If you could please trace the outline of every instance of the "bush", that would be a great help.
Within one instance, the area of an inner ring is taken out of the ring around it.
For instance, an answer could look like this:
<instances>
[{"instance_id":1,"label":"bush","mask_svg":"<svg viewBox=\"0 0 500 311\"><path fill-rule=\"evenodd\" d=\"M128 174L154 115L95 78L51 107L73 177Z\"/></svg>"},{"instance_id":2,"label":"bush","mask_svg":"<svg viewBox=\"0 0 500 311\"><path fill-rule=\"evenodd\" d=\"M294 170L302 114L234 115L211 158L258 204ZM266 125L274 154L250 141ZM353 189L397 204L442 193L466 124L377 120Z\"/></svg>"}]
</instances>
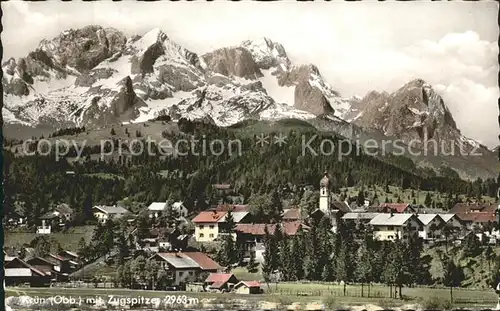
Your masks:
<instances>
[{"instance_id":1,"label":"bush","mask_svg":"<svg viewBox=\"0 0 500 311\"><path fill-rule=\"evenodd\" d=\"M326 310L336 310L338 307L336 300L334 296L328 296L322 301L325 306Z\"/></svg>"},{"instance_id":2,"label":"bush","mask_svg":"<svg viewBox=\"0 0 500 311\"><path fill-rule=\"evenodd\" d=\"M423 299L422 304L423 309L428 310L451 310L452 306L450 300L445 298L444 299L439 297L433 296L435 297L428 297Z\"/></svg>"}]
</instances>

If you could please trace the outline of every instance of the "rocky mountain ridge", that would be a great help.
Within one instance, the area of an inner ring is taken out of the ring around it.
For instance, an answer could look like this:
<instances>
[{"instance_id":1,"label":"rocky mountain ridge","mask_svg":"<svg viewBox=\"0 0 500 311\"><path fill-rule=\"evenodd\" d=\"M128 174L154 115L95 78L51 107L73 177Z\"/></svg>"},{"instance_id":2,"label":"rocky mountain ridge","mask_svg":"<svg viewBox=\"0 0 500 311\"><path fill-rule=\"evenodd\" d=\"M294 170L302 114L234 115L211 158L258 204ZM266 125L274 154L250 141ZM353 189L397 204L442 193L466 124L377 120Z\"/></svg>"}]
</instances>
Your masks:
<instances>
[{"instance_id":1,"label":"rocky mountain ridge","mask_svg":"<svg viewBox=\"0 0 500 311\"><path fill-rule=\"evenodd\" d=\"M314 64L296 65L291 63L283 46L267 38L243 41L240 45L220 48L200 56L175 43L161 29L152 29L142 36L127 37L119 30L92 25L83 28L66 30L51 40L42 40L37 49L19 60L10 59L2 64L4 92L3 120L7 124L19 124L29 126L50 126L57 128L76 126L99 128L111 123L142 122L167 113L175 120L181 117L211 119L216 125L227 126L248 119L268 120L290 118L307 120L319 128L333 131L352 139L361 136L366 140L375 137L377 141L388 139L399 139L406 144L415 142L414 147L423 148L422 142L430 139L446 143L442 151L449 152L452 145L466 151L481 149L490 159L491 151L462 135L444 102L428 83L420 79L412 80L392 94L374 91L361 98L343 98L323 78Z\"/></svg>"}]
</instances>

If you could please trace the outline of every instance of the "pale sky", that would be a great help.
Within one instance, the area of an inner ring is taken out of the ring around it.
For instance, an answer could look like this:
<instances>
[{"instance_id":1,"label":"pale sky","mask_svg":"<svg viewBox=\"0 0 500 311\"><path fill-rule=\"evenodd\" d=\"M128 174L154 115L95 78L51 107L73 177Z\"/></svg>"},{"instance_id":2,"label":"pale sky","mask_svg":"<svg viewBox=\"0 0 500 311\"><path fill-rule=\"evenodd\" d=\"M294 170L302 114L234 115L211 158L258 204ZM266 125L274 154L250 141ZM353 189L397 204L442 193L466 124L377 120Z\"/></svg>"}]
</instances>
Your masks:
<instances>
[{"instance_id":1,"label":"pale sky","mask_svg":"<svg viewBox=\"0 0 500 311\"><path fill-rule=\"evenodd\" d=\"M314 63L330 84L343 96L363 95L372 90L393 92L412 78L421 78L432 84L438 93L442 95L463 134L491 147L498 145L498 112L497 99L500 95L497 82L498 28L497 24L498 4L493 1L467 2L376 2L372 1L352 2L291 2L284 1L268 3L256 2L161 2L148 3L132 1L112 2L32 2L11 1L2 3L4 30L2 34L4 58L25 56L44 38L51 39L64 30L92 24L117 28L128 35L141 34L153 28L160 28L173 40L196 53L201 54L217 48L239 44L243 40L267 37L282 44L294 64Z\"/></svg>"}]
</instances>

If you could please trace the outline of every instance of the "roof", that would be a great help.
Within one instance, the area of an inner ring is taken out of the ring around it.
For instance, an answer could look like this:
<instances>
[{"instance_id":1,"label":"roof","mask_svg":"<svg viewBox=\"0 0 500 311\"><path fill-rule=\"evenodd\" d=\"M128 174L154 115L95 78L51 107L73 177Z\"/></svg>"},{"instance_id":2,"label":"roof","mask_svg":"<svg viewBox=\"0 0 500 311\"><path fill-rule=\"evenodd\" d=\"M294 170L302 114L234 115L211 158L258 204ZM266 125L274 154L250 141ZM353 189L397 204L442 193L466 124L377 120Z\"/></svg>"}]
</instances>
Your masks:
<instances>
[{"instance_id":1,"label":"roof","mask_svg":"<svg viewBox=\"0 0 500 311\"><path fill-rule=\"evenodd\" d=\"M342 218L342 219L347 220L368 219L372 219L381 213L360 212L348 212L350 213L346 213Z\"/></svg>"},{"instance_id":2,"label":"roof","mask_svg":"<svg viewBox=\"0 0 500 311\"><path fill-rule=\"evenodd\" d=\"M217 270L221 269L221 266L207 255L201 252L186 252L182 254L184 254L189 257L193 260L200 266L202 270Z\"/></svg>"},{"instance_id":3,"label":"roof","mask_svg":"<svg viewBox=\"0 0 500 311\"><path fill-rule=\"evenodd\" d=\"M282 219L285 220L297 220L301 219L301 210L298 208L292 208L290 209L285 209L283 215Z\"/></svg>"},{"instance_id":4,"label":"roof","mask_svg":"<svg viewBox=\"0 0 500 311\"><path fill-rule=\"evenodd\" d=\"M267 227L269 234L274 234L276 228L276 224L236 224L236 231L246 234L255 235L261 235L261 236L265 235L265 227ZM283 230L286 234L290 236L295 235L303 228L309 228L300 222L296 221L297 222L289 222L281 224Z\"/></svg>"},{"instance_id":5,"label":"roof","mask_svg":"<svg viewBox=\"0 0 500 311\"><path fill-rule=\"evenodd\" d=\"M332 201L331 205L336 209L341 211L345 213L350 212L351 210L350 208L345 202L336 200L332 200Z\"/></svg>"},{"instance_id":6,"label":"roof","mask_svg":"<svg viewBox=\"0 0 500 311\"><path fill-rule=\"evenodd\" d=\"M50 211L46 213L39 217L39 219L48 219L46 220L53 219L58 217L60 216L56 213L58 212L52 211Z\"/></svg>"},{"instance_id":7,"label":"roof","mask_svg":"<svg viewBox=\"0 0 500 311\"><path fill-rule=\"evenodd\" d=\"M38 260L41 261L47 265L54 266L54 263L53 263L46 259L38 256L37 256L33 258L30 258L32 259L25 261L29 264L34 264L32 263L34 260Z\"/></svg>"},{"instance_id":8,"label":"roof","mask_svg":"<svg viewBox=\"0 0 500 311\"><path fill-rule=\"evenodd\" d=\"M158 253L157 255L159 256L169 264L178 269L190 269L188 268L194 269L199 268L199 266L195 261L181 253Z\"/></svg>"},{"instance_id":9,"label":"roof","mask_svg":"<svg viewBox=\"0 0 500 311\"><path fill-rule=\"evenodd\" d=\"M177 201L179 202L174 202L172 205L172 209L176 210L180 210L183 206L185 209L184 204L182 201Z\"/></svg>"},{"instance_id":10,"label":"roof","mask_svg":"<svg viewBox=\"0 0 500 311\"><path fill-rule=\"evenodd\" d=\"M250 213L248 212L232 212L233 220L236 223L238 223ZM227 217L227 213L218 221L219 222L225 222Z\"/></svg>"},{"instance_id":11,"label":"roof","mask_svg":"<svg viewBox=\"0 0 500 311\"><path fill-rule=\"evenodd\" d=\"M31 265L17 257L4 265L6 273L7 276L7 272L9 269L12 273L16 273L16 271L20 273L25 273L18 269L28 269L37 274L40 276L45 276L45 273L37 269ZM26 275L20 275L12 274L9 276L28 276ZM23 268L16 267L16 263L21 265L22 267ZM30 272L29 276L33 275ZM13 266L12 268L10 267Z\"/></svg>"},{"instance_id":12,"label":"roof","mask_svg":"<svg viewBox=\"0 0 500 311\"><path fill-rule=\"evenodd\" d=\"M75 253L68 250L64 250L60 253L62 254L66 254L73 258L79 258L78 254Z\"/></svg>"},{"instance_id":13,"label":"roof","mask_svg":"<svg viewBox=\"0 0 500 311\"><path fill-rule=\"evenodd\" d=\"M9 256L5 255L4 258L4 262L9 262L15 259L16 258L18 257L13 256Z\"/></svg>"},{"instance_id":14,"label":"roof","mask_svg":"<svg viewBox=\"0 0 500 311\"><path fill-rule=\"evenodd\" d=\"M444 209L440 208L417 208L416 211L420 214L445 214L446 212Z\"/></svg>"},{"instance_id":15,"label":"roof","mask_svg":"<svg viewBox=\"0 0 500 311\"><path fill-rule=\"evenodd\" d=\"M231 277L232 278L237 282L238 281L234 275L235 274L217 273L210 273L210 274L205 281L207 283L212 283L211 286L213 288L219 288L223 286L230 281Z\"/></svg>"},{"instance_id":16,"label":"roof","mask_svg":"<svg viewBox=\"0 0 500 311\"><path fill-rule=\"evenodd\" d=\"M65 203L61 203L63 204L59 204L53 209L63 214L72 214L73 212L72 208L67 204Z\"/></svg>"},{"instance_id":17,"label":"roof","mask_svg":"<svg viewBox=\"0 0 500 311\"><path fill-rule=\"evenodd\" d=\"M222 211L226 212L230 210L233 212L248 212L250 208L249 205L233 204L218 204L218 205L212 208L209 210Z\"/></svg>"},{"instance_id":18,"label":"roof","mask_svg":"<svg viewBox=\"0 0 500 311\"><path fill-rule=\"evenodd\" d=\"M258 281L240 281L239 283L235 285L235 287L239 287L243 285L252 288L259 287L260 289L261 285Z\"/></svg>"},{"instance_id":19,"label":"roof","mask_svg":"<svg viewBox=\"0 0 500 311\"><path fill-rule=\"evenodd\" d=\"M328 173L326 172L325 172L323 177L320 181L320 186L323 187L328 187L329 183Z\"/></svg>"},{"instance_id":20,"label":"roof","mask_svg":"<svg viewBox=\"0 0 500 311\"><path fill-rule=\"evenodd\" d=\"M370 222L371 225L375 225L396 226L401 226L405 225L410 218L414 217L418 220L413 214L392 214L392 215L388 213L380 213L380 214L373 218Z\"/></svg>"},{"instance_id":21,"label":"roof","mask_svg":"<svg viewBox=\"0 0 500 311\"><path fill-rule=\"evenodd\" d=\"M469 212L474 211L494 213L497 208L497 204L485 203L458 203L454 205L454 206L450 211L450 213L454 213L456 214Z\"/></svg>"},{"instance_id":22,"label":"roof","mask_svg":"<svg viewBox=\"0 0 500 311\"><path fill-rule=\"evenodd\" d=\"M460 220L468 222L480 223L484 223L493 222L497 220L497 215L496 217L495 213L489 212L470 212L468 213L457 213L456 215Z\"/></svg>"},{"instance_id":23,"label":"roof","mask_svg":"<svg viewBox=\"0 0 500 311\"><path fill-rule=\"evenodd\" d=\"M437 216L439 215L437 214L418 214L418 218L422 223L423 225L427 225L433 220L437 217L438 217L438 221L439 220L444 220L441 218Z\"/></svg>"},{"instance_id":24,"label":"roof","mask_svg":"<svg viewBox=\"0 0 500 311\"><path fill-rule=\"evenodd\" d=\"M383 212L382 211L387 208L394 211L398 213L404 213L407 208L413 208L407 203L383 203L379 205L379 211Z\"/></svg>"},{"instance_id":25,"label":"roof","mask_svg":"<svg viewBox=\"0 0 500 311\"><path fill-rule=\"evenodd\" d=\"M220 265L214 261L209 257L205 254L200 252L171 252L167 253L158 253L155 255L160 257L174 267L178 269L186 269L190 268L192 269L199 268L203 270L217 270L221 269Z\"/></svg>"},{"instance_id":26,"label":"roof","mask_svg":"<svg viewBox=\"0 0 500 311\"><path fill-rule=\"evenodd\" d=\"M8 277L16 277L31 276L32 274L32 270L29 268L6 268L5 271L5 276Z\"/></svg>"},{"instance_id":27,"label":"roof","mask_svg":"<svg viewBox=\"0 0 500 311\"><path fill-rule=\"evenodd\" d=\"M167 205L167 203L165 202L154 202L150 204L147 209L151 211L162 211L166 209Z\"/></svg>"},{"instance_id":28,"label":"roof","mask_svg":"<svg viewBox=\"0 0 500 311\"><path fill-rule=\"evenodd\" d=\"M192 220L193 223L215 223L219 221L226 213L227 212L213 211L205 211L201 212L194 218Z\"/></svg>"},{"instance_id":29,"label":"roof","mask_svg":"<svg viewBox=\"0 0 500 311\"><path fill-rule=\"evenodd\" d=\"M55 259L59 261L65 261L69 259L64 258L61 256L52 254L48 254L48 256Z\"/></svg>"},{"instance_id":30,"label":"roof","mask_svg":"<svg viewBox=\"0 0 500 311\"><path fill-rule=\"evenodd\" d=\"M451 219L457 215L453 214L439 214L439 218L440 217L446 222L447 222Z\"/></svg>"},{"instance_id":31,"label":"roof","mask_svg":"<svg viewBox=\"0 0 500 311\"><path fill-rule=\"evenodd\" d=\"M109 214L123 214L128 213L128 210L120 206L94 206L94 209L98 209L104 213Z\"/></svg>"}]
</instances>

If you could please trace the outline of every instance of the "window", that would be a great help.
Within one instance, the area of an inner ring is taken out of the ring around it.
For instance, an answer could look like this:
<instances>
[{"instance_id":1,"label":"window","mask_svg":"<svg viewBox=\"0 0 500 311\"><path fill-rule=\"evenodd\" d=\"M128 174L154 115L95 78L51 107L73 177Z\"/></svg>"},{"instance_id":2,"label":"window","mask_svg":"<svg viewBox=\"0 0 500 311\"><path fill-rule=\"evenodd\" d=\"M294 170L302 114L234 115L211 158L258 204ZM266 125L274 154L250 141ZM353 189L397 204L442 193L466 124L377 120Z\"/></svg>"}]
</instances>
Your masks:
<instances>
[{"instance_id":1,"label":"window","mask_svg":"<svg viewBox=\"0 0 500 311\"><path fill-rule=\"evenodd\" d=\"M200 238L203 238L204 236L203 232L202 234L201 232L199 235Z\"/></svg>"},{"instance_id":2,"label":"window","mask_svg":"<svg viewBox=\"0 0 500 311\"><path fill-rule=\"evenodd\" d=\"M387 230L394 230L394 228L395 227L391 226L386 227L389 229Z\"/></svg>"},{"instance_id":3,"label":"window","mask_svg":"<svg viewBox=\"0 0 500 311\"><path fill-rule=\"evenodd\" d=\"M395 236L390 235L389 234L388 239L392 240L394 237Z\"/></svg>"},{"instance_id":4,"label":"window","mask_svg":"<svg viewBox=\"0 0 500 311\"><path fill-rule=\"evenodd\" d=\"M209 227L210 229L214 229L214 225L210 225Z\"/></svg>"},{"instance_id":5,"label":"window","mask_svg":"<svg viewBox=\"0 0 500 311\"><path fill-rule=\"evenodd\" d=\"M212 238L214 237L214 234L209 234L209 237Z\"/></svg>"},{"instance_id":6,"label":"window","mask_svg":"<svg viewBox=\"0 0 500 311\"><path fill-rule=\"evenodd\" d=\"M204 229L204 225L199 225L199 229Z\"/></svg>"},{"instance_id":7,"label":"window","mask_svg":"<svg viewBox=\"0 0 500 311\"><path fill-rule=\"evenodd\" d=\"M179 274L180 277L182 277L184 273L185 272L180 271Z\"/></svg>"},{"instance_id":8,"label":"window","mask_svg":"<svg viewBox=\"0 0 500 311\"><path fill-rule=\"evenodd\" d=\"M193 271L189 271L189 275L193 276L192 275L194 274Z\"/></svg>"}]
</instances>

